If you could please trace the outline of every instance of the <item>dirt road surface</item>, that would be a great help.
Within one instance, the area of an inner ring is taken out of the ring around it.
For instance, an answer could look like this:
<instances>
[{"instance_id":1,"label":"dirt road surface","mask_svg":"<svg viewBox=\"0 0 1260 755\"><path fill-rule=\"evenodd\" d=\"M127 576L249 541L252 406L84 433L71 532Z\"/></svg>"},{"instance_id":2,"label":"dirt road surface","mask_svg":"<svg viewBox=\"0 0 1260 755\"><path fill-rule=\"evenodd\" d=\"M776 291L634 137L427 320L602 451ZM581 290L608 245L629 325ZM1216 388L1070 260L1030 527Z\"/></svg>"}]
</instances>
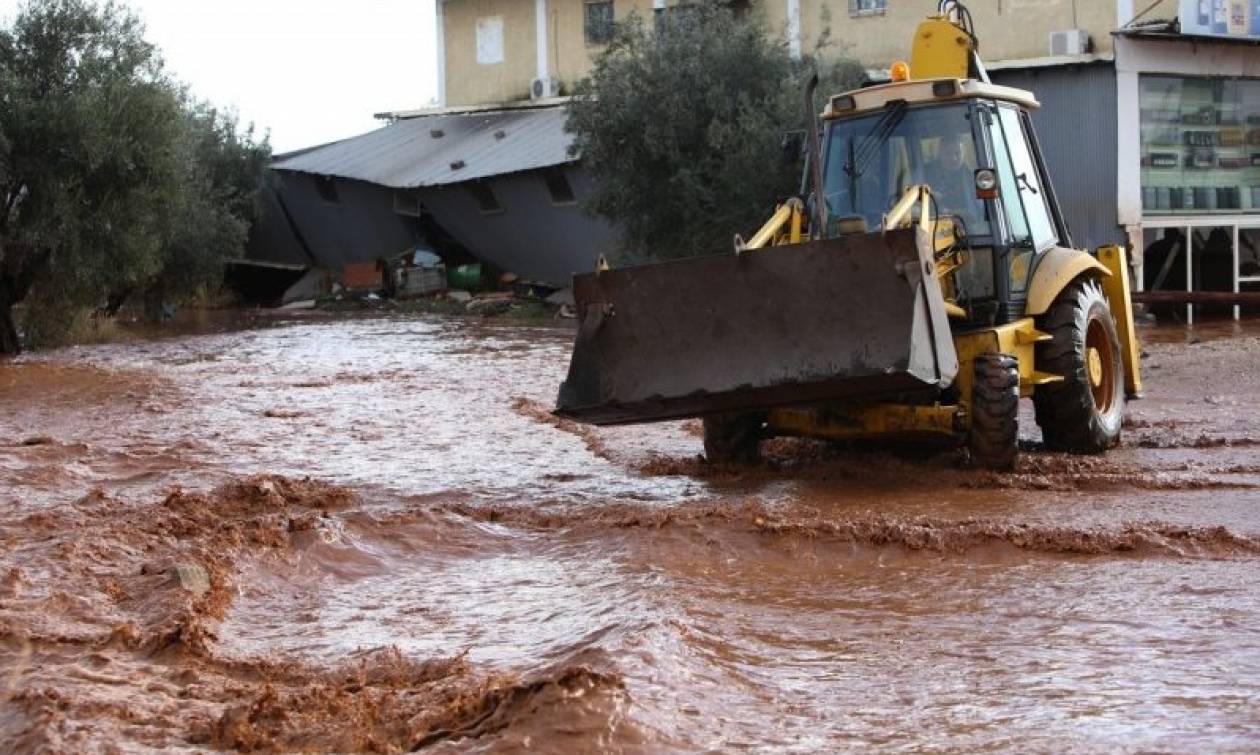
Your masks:
<instances>
[{"instance_id":1,"label":"dirt road surface","mask_svg":"<svg viewBox=\"0 0 1260 755\"><path fill-rule=\"evenodd\" d=\"M918 459L775 441L769 465L751 471L704 464L696 422L595 430L552 419L548 410L567 363L570 331L550 325L488 324L464 319L301 318L259 328L45 353L0 365L0 741L11 751L112 752L239 750L386 751L826 751L873 748L972 751L1255 751L1260 735L1260 326L1145 330L1147 397L1130 408L1122 448L1101 458L1042 453L1030 414L1023 426L1029 449L1011 476L968 470L953 451Z\"/></svg>"}]
</instances>

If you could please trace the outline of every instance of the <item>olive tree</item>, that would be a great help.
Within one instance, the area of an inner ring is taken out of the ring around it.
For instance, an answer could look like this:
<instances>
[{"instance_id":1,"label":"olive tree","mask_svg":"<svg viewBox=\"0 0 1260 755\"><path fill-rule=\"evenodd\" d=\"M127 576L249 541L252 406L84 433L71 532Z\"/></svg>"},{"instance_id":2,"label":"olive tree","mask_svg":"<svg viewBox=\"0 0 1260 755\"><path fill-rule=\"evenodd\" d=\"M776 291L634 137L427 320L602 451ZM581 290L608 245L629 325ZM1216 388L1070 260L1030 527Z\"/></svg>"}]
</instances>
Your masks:
<instances>
[{"instance_id":1,"label":"olive tree","mask_svg":"<svg viewBox=\"0 0 1260 755\"><path fill-rule=\"evenodd\" d=\"M226 261L241 255L246 243L250 226L259 219L258 186L271 154L266 140L255 141L252 128L241 129L235 114L221 111L207 104L189 102L182 123L181 152L184 156L182 191L174 226L164 240L160 270L142 282L146 310L152 318L159 312L163 303L188 297L204 286L220 283Z\"/></svg>"},{"instance_id":2,"label":"olive tree","mask_svg":"<svg viewBox=\"0 0 1260 755\"><path fill-rule=\"evenodd\" d=\"M243 248L242 222L248 223L252 188L242 190L238 172L260 170L268 148L237 132L235 121L196 103L165 73L158 50L145 40L143 25L133 13L111 3L100 7L87 0L34 0L21 8L10 29L0 29L0 246L0 354L15 354L21 347L11 308L26 300L28 341L53 341L64 332L75 312L101 306L115 293L158 288L184 291L190 275L208 279L220 273L222 260Z\"/></svg>"},{"instance_id":3,"label":"olive tree","mask_svg":"<svg viewBox=\"0 0 1260 755\"><path fill-rule=\"evenodd\" d=\"M777 202L798 192L802 169L798 161L784 158L783 134L805 129L805 112L801 95L804 78L822 64L817 53L804 61L792 61L786 42L755 11L736 12L723 2L699 2L670 10L648 22L634 14L616 24L609 45L595 58L590 76L578 84L569 108L567 126L574 136L573 147L593 175L595 186L586 208L620 228L627 258L668 258L715 252L728 247L734 233L750 234L766 220ZM824 68L826 87L837 89L857 85L862 70L853 61L841 60Z\"/></svg>"}]
</instances>

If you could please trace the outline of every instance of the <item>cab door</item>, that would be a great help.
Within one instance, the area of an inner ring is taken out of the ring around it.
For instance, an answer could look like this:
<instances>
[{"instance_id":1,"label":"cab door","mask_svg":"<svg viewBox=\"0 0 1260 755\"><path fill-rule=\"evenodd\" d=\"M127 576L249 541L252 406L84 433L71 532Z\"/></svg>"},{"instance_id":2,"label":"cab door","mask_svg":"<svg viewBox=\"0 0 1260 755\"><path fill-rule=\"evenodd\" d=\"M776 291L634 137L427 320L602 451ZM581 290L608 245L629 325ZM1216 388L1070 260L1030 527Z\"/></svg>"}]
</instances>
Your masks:
<instances>
[{"instance_id":1,"label":"cab door","mask_svg":"<svg viewBox=\"0 0 1260 755\"><path fill-rule=\"evenodd\" d=\"M999 193L996 199L990 200L993 214L998 217L1003 228L1001 247L994 269L1000 309L999 320L1010 321L1023 315L1032 271L1039 256L1051 248L1065 244L1057 214L1031 135L1027 115L1015 106L1003 103L993 103L984 105L982 119L991 152L992 165L998 176Z\"/></svg>"}]
</instances>

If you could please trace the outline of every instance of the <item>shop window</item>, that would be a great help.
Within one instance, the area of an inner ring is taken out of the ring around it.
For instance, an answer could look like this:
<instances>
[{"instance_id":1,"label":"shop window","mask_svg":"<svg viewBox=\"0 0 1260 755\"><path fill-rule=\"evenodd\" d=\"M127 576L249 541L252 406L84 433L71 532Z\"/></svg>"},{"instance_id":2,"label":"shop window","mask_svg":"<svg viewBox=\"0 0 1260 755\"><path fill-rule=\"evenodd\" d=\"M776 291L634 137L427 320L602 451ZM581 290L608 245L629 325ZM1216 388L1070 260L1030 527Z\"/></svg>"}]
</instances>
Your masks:
<instances>
[{"instance_id":1,"label":"shop window","mask_svg":"<svg viewBox=\"0 0 1260 755\"><path fill-rule=\"evenodd\" d=\"M571 185L562 167L546 168L542 173L542 177L553 203L559 205L575 203L576 198Z\"/></svg>"},{"instance_id":2,"label":"shop window","mask_svg":"<svg viewBox=\"0 0 1260 755\"><path fill-rule=\"evenodd\" d=\"M853 17L871 15L882 15L886 13L887 5L887 0L849 0L849 14Z\"/></svg>"},{"instance_id":3,"label":"shop window","mask_svg":"<svg viewBox=\"0 0 1260 755\"><path fill-rule=\"evenodd\" d=\"M589 0L585 3L584 12L584 29L585 41L587 45L602 45L608 43L612 38L614 26L614 3L610 0Z\"/></svg>"},{"instance_id":4,"label":"shop window","mask_svg":"<svg viewBox=\"0 0 1260 755\"><path fill-rule=\"evenodd\" d=\"M467 190L477 204L479 210L484 214L502 213L504 209L493 191L489 183L481 181L473 181L466 184Z\"/></svg>"},{"instance_id":5,"label":"shop window","mask_svg":"<svg viewBox=\"0 0 1260 755\"><path fill-rule=\"evenodd\" d=\"M1179 215L1260 213L1260 79L1229 79L1204 77L1142 76L1140 88L1141 172L1143 210L1146 215Z\"/></svg>"},{"instance_id":6,"label":"shop window","mask_svg":"<svg viewBox=\"0 0 1260 755\"><path fill-rule=\"evenodd\" d=\"M330 176L314 175L312 177L317 192L321 199L330 203L339 203L339 197L334 178Z\"/></svg>"}]
</instances>

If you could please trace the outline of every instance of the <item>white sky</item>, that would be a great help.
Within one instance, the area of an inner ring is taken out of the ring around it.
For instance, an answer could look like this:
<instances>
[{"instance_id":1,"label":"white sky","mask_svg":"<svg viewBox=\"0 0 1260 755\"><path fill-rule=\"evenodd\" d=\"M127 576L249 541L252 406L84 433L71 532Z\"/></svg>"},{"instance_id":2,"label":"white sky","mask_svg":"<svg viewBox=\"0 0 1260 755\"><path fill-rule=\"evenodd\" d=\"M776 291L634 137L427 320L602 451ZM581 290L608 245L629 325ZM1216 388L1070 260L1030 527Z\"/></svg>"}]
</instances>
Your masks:
<instances>
[{"instance_id":1,"label":"white sky","mask_svg":"<svg viewBox=\"0 0 1260 755\"><path fill-rule=\"evenodd\" d=\"M381 125L371 115L376 112L424 107L437 93L433 0L124 0L147 23L147 38L162 49L168 68L200 98L237 109L243 123L254 122L259 133L270 129L272 148L279 153L362 133ZM0 0L0 22L8 27L20 3L16 0Z\"/></svg>"}]
</instances>

